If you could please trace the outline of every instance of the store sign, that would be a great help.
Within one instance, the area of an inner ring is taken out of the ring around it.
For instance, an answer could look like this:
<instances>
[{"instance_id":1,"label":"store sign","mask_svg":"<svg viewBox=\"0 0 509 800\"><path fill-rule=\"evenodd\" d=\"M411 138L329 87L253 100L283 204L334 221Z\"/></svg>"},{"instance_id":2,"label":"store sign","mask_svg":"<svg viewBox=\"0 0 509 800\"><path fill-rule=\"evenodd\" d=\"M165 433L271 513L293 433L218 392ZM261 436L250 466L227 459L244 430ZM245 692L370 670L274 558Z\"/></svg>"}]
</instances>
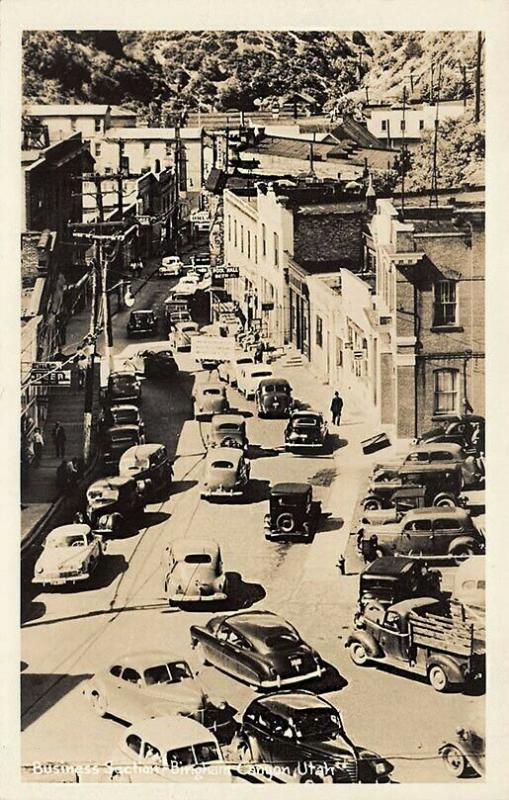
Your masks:
<instances>
[{"instance_id":1,"label":"store sign","mask_svg":"<svg viewBox=\"0 0 509 800\"><path fill-rule=\"evenodd\" d=\"M261 304L262 311L272 311L274 308L274 302L265 302Z\"/></svg>"},{"instance_id":2,"label":"store sign","mask_svg":"<svg viewBox=\"0 0 509 800\"><path fill-rule=\"evenodd\" d=\"M239 278L240 271L238 267L226 265L214 266L212 270L214 280L215 279L236 278Z\"/></svg>"},{"instance_id":3,"label":"store sign","mask_svg":"<svg viewBox=\"0 0 509 800\"><path fill-rule=\"evenodd\" d=\"M226 337L206 335L197 336L191 337L191 354L197 361L206 360L233 361L235 357L235 339L232 337Z\"/></svg>"},{"instance_id":4,"label":"store sign","mask_svg":"<svg viewBox=\"0 0 509 800\"><path fill-rule=\"evenodd\" d=\"M353 352L353 356L355 360L363 360L365 357L365 351L363 350L357 350Z\"/></svg>"},{"instance_id":5,"label":"store sign","mask_svg":"<svg viewBox=\"0 0 509 800\"><path fill-rule=\"evenodd\" d=\"M31 378L33 385L40 386L60 386L71 387L71 369L59 369L60 362L34 362L31 371Z\"/></svg>"}]
</instances>

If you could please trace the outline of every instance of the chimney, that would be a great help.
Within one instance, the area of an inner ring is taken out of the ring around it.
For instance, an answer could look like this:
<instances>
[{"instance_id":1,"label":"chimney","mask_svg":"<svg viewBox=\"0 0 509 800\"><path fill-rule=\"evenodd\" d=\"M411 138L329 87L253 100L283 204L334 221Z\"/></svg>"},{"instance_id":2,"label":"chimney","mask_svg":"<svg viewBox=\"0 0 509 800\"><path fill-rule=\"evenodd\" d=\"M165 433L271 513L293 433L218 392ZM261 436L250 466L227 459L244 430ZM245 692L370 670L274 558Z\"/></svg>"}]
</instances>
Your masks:
<instances>
[{"instance_id":1,"label":"chimney","mask_svg":"<svg viewBox=\"0 0 509 800\"><path fill-rule=\"evenodd\" d=\"M373 185L372 176L370 172L368 186L366 192L366 202L367 210L371 213L375 213L376 209L376 194Z\"/></svg>"}]
</instances>

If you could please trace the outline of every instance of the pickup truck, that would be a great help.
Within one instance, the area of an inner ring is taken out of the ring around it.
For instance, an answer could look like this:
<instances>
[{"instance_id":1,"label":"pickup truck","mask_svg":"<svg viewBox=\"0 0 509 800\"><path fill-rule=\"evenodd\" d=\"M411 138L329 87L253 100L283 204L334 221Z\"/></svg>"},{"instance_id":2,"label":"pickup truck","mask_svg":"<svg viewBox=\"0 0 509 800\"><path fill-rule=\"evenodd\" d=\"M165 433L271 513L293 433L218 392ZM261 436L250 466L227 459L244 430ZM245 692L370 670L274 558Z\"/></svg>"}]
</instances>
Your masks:
<instances>
[{"instance_id":1,"label":"pickup truck","mask_svg":"<svg viewBox=\"0 0 509 800\"><path fill-rule=\"evenodd\" d=\"M426 677L435 691L444 692L453 685L463 688L470 681L483 676L485 668L485 642L475 637L473 624L463 621L454 614L450 616L445 615L444 606L431 597L406 599L389 607L380 621L371 618L367 609L364 615L356 618L355 627L346 642L352 661L360 667L370 662L387 664L407 672Z\"/></svg>"}]
</instances>

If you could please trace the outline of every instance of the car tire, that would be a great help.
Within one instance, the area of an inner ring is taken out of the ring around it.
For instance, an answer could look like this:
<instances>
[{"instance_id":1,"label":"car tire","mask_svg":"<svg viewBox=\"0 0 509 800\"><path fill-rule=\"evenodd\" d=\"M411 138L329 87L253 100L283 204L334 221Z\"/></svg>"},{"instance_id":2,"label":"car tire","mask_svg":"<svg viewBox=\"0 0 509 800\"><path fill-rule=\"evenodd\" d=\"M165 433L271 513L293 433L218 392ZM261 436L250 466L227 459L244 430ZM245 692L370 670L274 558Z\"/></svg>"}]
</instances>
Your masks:
<instances>
[{"instance_id":1,"label":"car tire","mask_svg":"<svg viewBox=\"0 0 509 800\"><path fill-rule=\"evenodd\" d=\"M300 784L319 784L324 783L322 779L316 775L311 775L307 776L303 776L299 781Z\"/></svg>"},{"instance_id":2,"label":"car tire","mask_svg":"<svg viewBox=\"0 0 509 800\"><path fill-rule=\"evenodd\" d=\"M362 502L362 506L365 511L373 511L382 509L382 502L378 498L374 497L365 498Z\"/></svg>"},{"instance_id":3,"label":"car tire","mask_svg":"<svg viewBox=\"0 0 509 800\"><path fill-rule=\"evenodd\" d=\"M442 752L442 758L445 766L449 773L458 778L464 777L468 770L468 765L467 760L460 750L453 745L448 745Z\"/></svg>"},{"instance_id":4,"label":"car tire","mask_svg":"<svg viewBox=\"0 0 509 800\"><path fill-rule=\"evenodd\" d=\"M438 692L445 692L450 686L449 680L443 668L439 665L434 665L428 669L428 680L433 689Z\"/></svg>"},{"instance_id":5,"label":"car tire","mask_svg":"<svg viewBox=\"0 0 509 800\"><path fill-rule=\"evenodd\" d=\"M456 508L457 504L452 496L444 494L440 494L435 497L433 501L433 505L437 507L452 508Z\"/></svg>"},{"instance_id":6,"label":"car tire","mask_svg":"<svg viewBox=\"0 0 509 800\"><path fill-rule=\"evenodd\" d=\"M473 546L469 544L464 544L456 547L451 550L451 555L454 560L456 565L460 565L468 558L475 554Z\"/></svg>"},{"instance_id":7,"label":"car tire","mask_svg":"<svg viewBox=\"0 0 509 800\"><path fill-rule=\"evenodd\" d=\"M107 702L103 696L96 690L92 690L90 697L90 701L93 709L96 714L100 717L105 717L108 712L108 706Z\"/></svg>"},{"instance_id":8,"label":"car tire","mask_svg":"<svg viewBox=\"0 0 509 800\"><path fill-rule=\"evenodd\" d=\"M276 522L276 526L286 533L292 532L295 528L295 520L292 514L288 512L283 512L277 517Z\"/></svg>"},{"instance_id":9,"label":"car tire","mask_svg":"<svg viewBox=\"0 0 509 800\"><path fill-rule=\"evenodd\" d=\"M358 666L366 666L369 657L363 644L359 642L353 642L349 649L351 660Z\"/></svg>"}]
</instances>

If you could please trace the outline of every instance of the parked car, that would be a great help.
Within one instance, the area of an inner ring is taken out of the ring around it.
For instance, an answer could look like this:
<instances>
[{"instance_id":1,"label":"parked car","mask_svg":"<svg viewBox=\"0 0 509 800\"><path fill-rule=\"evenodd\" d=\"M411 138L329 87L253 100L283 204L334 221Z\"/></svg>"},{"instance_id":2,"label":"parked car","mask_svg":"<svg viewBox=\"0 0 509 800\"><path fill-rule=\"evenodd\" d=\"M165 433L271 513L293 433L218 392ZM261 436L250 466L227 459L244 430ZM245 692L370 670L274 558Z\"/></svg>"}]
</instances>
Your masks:
<instances>
[{"instance_id":1,"label":"parked car","mask_svg":"<svg viewBox=\"0 0 509 800\"><path fill-rule=\"evenodd\" d=\"M191 338L200 335L198 323L186 321L188 322L177 322L174 328L170 333L168 337L171 344L171 347L177 351L191 351Z\"/></svg>"},{"instance_id":2,"label":"parked car","mask_svg":"<svg viewBox=\"0 0 509 800\"><path fill-rule=\"evenodd\" d=\"M209 728L217 729L218 724L232 718L227 703L221 698L212 700L196 678L185 658L168 650L149 650L120 655L105 669L95 674L82 690L95 712L102 717L108 714L122 720L132 723L151 717L160 717L166 715L182 715L193 719Z\"/></svg>"},{"instance_id":3,"label":"parked car","mask_svg":"<svg viewBox=\"0 0 509 800\"><path fill-rule=\"evenodd\" d=\"M141 384L135 373L131 370L113 371L109 376L107 386L104 395L104 400L106 405L115 405L123 403L134 404L138 405L141 401Z\"/></svg>"},{"instance_id":4,"label":"parked car","mask_svg":"<svg viewBox=\"0 0 509 800\"><path fill-rule=\"evenodd\" d=\"M405 458L403 462L405 466L420 466L428 464L442 463L451 464L459 464L461 468L464 487L470 487L477 484L484 474L479 460L472 455L468 455L459 444L435 442L427 443L418 444L413 446Z\"/></svg>"},{"instance_id":5,"label":"parked car","mask_svg":"<svg viewBox=\"0 0 509 800\"><path fill-rule=\"evenodd\" d=\"M154 335L157 332L158 322L153 310L138 310L134 311L131 311L127 326L127 337L136 336Z\"/></svg>"},{"instance_id":6,"label":"parked car","mask_svg":"<svg viewBox=\"0 0 509 800\"><path fill-rule=\"evenodd\" d=\"M318 653L302 640L295 628L281 617L269 611L256 610L229 615L215 616L204 626L192 625L190 630L192 647L198 648L203 664L210 664L257 689L268 689L306 681L322 675L325 671L325 667Z\"/></svg>"},{"instance_id":7,"label":"parked car","mask_svg":"<svg viewBox=\"0 0 509 800\"><path fill-rule=\"evenodd\" d=\"M178 282L174 288L174 292L179 293L186 293L193 294L199 289L200 279L198 275L192 275L187 272L184 276L180 278Z\"/></svg>"},{"instance_id":8,"label":"parked car","mask_svg":"<svg viewBox=\"0 0 509 800\"><path fill-rule=\"evenodd\" d=\"M110 476L94 481L88 488L86 494L86 513L87 519L93 529L114 536L120 534L123 529L129 525L140 523L144 510L145 503L142 493L142 489L133 478L121 476Z\"/></svg>"},{"instance_id":9,"label":"parked car","mask_svg":"<svg viewBox=\"0 0 509 800\"><path fill-rule=\"evenodd\" d=\"M122 403L124 404L114 404L108 407L103 408L100 418L100 428L103 431L110 427L126 425L133 425L138 427L140 431L140 435L144 435L145 427L143 420L138 407L134 404Z\"/></svg>"},{"instance_id":10,"label":"parked car","mask_svg":"<svg viewBox=\"0 0 509 800\"><path fill-rule=\"evenodd\" d=\"M201 252L193 255L192 258L192 263L195 268L200 267L210 267L211 263L211 257L209 252Z\"/></svg>"},{"instance_id":11,"label":"parked car","mask_svg":"<svg viewBox=\"0 0 509 800\"><path fill-rule=\"evenodd\" d=\"M239 370L237 382L238 390L248 399L254 398L256 391L261 380L267 378L273 378L273 372L271 368L263 364L246 364Z\"/></svg>"},{"instance_id":12,"label":"parked car","mask_svg":"<svg viewBox=\"0 0 509 800\"><path fill-rule=\"evenodd\" d=\"M475 727L470 724L465 727L458 727L450 740L443 742L438 751L448 772L457 778L472 777L485 777L485 742L484 725L478 721Z\"/></svg>"},{"instance_id":13,"label":"parked car","mask_svg":"<svg viewBox=\"0 0 509 800\"><path fill-rule=\"evenodd\" d=\"M251 355L239 353L233 362L222 362L218 368L218 374L221 380L228 382L232 386L237 386L239 371L245 366L250 365L254 365L254 357Z\"/></svg>"},{"instance_id":14,"label":"parked car","mask_svg":"<svg viewBox=\"0 0 509 800\"><path fill-rule=\"evenodd\" d=\"M173 255L175 256L167 256L162 258L160 268L159 266L158 273L159 277L179 277L183 273L184 265L180 257Z\"/></svg>"},{"instance_id":15,"label":"parked car","mask_svg":"<svg viewBox=\"0 0 509 800\"><path fill-rule=\"evenodd\" d=\"M146 378L153 379L171 378L178 373L179 369L172 351L152 351L148 350L143 352L144 366L144 373Z\"/></svg>"},{"instance_id":16,"label":"parked car","mask_svg":"<svg viewBox=\"0 0 509 800\"><path fill-rule=\"evenodd\" d=\"M367 494L361 502L363 509L370 512L382 509L394 509L394 493L401 489L420 488L425 489L426 506L451 507L461 505L460 495L463 482L461 464L448 462L442 463L438 462L430 464L381 465L375 465Z\"/></svg>"},{"instance_id":17,"label":"parked car","mask_svg":"<svg viewBox=\"0 0 509 800\"><path fill-rule=\"evenodd\" d=\"M128 782L179 782L190 783L197 781L208 783L231 783L231 771L224 762L218 740L208 729L195 720L179 716L165 715L141 721L124 730L116 752L109 759L113 771L119 779Z\"/></svg>"},{"instance_id":18,"label":"parked car","mask_svg":"<svg viewBox=\"0 0 509 800\"><path fill-rule=\"evenodd\" d=\"M228 595L227 579L223 569L223 565L219 546L214 540L204 539L176 539L166 546L163 557L164 591L170 605L187 602L217 602L226 600Z\"/></svg>"},{"instance_id":19,"label":"parked car","mask_svg":"<svg viewBox=\"0 0 509 800\"><path fill-rule=\"evenodd\" d=\"M167 449L164 445L156 443L150 443L130 448L122 456L119 463L119 475L131 478L137 482L138 490L145 499L154 499L162 493L169 493L173 474L173 463L169 457Z\"/></svg>"},{"instance_id":20,"label":"parked car","mask_svg":"<svg viewBox=\"0 0 509 800\"><path fill-rule=\"evenodd\" d=\"M425 487L408 485L394 491L390 497L391 507L382 509L376 508L372 510L369 509L370 500L366 498L364 502L368 504L368 510L364 510L360 520L362 525L385 524L390 524L398 522L407 512L415 508L422 508L431 505L428 497L429 493ZM452 501L446 502L441 502L438 504L432 504L438 507L456 507Z\"/></svg>"},{"instance_id":21,"label":"parked car","mask_svg":"<svg viewBox=\"0 0 509 800\"><path fill-rule=\"evenodd\" d=\"M297 410L292 412L284 432L285 446L285 451L290 451L297 452L301 450L308 452L310 450L323 450L326 445L328 434L328 427L321 413L309 410L303 411Z\"/></svg>"},{"instance_id":22,"label":"parked car","mask_svg":"<svg viewBox=\"0 0 509 800\"><path fill-rule=\"evenodd\" d=\"M246 497L250 474L250 463L245 457L242 450L237 447L222 447L214 447L208 451L205 458L204 475L201 490L201 498L208 498Z\"/></svg>"},{"instance_id":23,"label":"parked car","mask_svg":"<svg viewBox=\"0 0 509 800\"><path fill-rule=\"evenodd\" d=\"M473 451L475 455L480 456L485 454L485 420L483 416L473 415L452 415L441 419L436 427L422 434L419 438L419 443L455 443L459 445L467 452Z\"/></svg>"},{"instance_id":24,"label":"parked car","mask_svg":"<svg viewBox=\"0 0 509 800\"><path fill-rule=\"evenodd\" d=\"M170 331L175 329L177 323L184 322L192 322L192 317L190 311L186 307L181 309L173 309L167 310L166 315L166 319L168 327Z\"/></svg>"},{"instance_id":25,"label":"parked car","mask_svg":"<svg viewBox=\"0 0 509 800\"><path fill-rule=\"evenodd\" d=\"M312 538L318 526L321 515L321 503L312 499L312 488L309 484L299 483L280 483L271 487L269 499L269 512L264 518L265 538L269 540L301 538Z\"/></svg>"},{"instance_id":26,"label":"parked car","mask_svg":"<svg viewBox=\"0 0 509 800\"><path fill-rule=\"evenodd\" d=\"M172 292L164 301L165 314L165 318L168 325L173 326L176 322L180 321L184 322L188 321L192 321L189 305L190 298L187 296L179 296Z\"/></svg>"},{"instance_id":27,"label":"parked car","mask_svg":"<svg viewBox=\"0 0 509 800\"><path fill-rule=\"evenodd\" d=\"M244 417L239 414L231 413L219 413L212 416L211 420L210 431L207 442L208 447L239 447L245 451L249 444L246 432L246 423Z\"/></svg>"},{"instance_id":28,"label":"parked car","mask_svg":"<svg viewBox=\"0 0 509 800\"><path fill-rule=\"evenodd\" d=\"M372 618L375 609L379 609L380 619L383 618L386 608L399 602L414 597L433 597L437 599L443 599L443 594L441 590L441 573L437 570L429 570L427 565L411 558L386 556L375 560L367 566L359 576L359 587L358 610L361 615L368 609Z\"/></svg>"},{"instance_id":29,"label":"parked car","mask_svg":"<svg viewBox=\"0 0 509 800\"><path fill-rule=\"evenodd\" d=\"M316 783L377 783L388 782L394 767L389 761L364 747L354 744L345 731L340 712L324 698L307 691L287 691L253 699L242 714L239 730L231 744L238 763L260 765L254 773L273 777L279 782Z\"/></svg>"},{"instance_id":30,"label":"parked car","mask_svg":"<svg viewBox=\"0 0 509 800\"><path fill-rule=\"evenodd\" d=\"M355 627L344 645L349 648L352 661L360 667L380 661L404 671L426 677L433 688L439 692L445 692L452 685L464 688L468 682L483 677L485 669L485 645L476 641L473 625L450 616L434 598L424 597L405 600L389 607L381 621L376 609L372 619L367 609L362 617L356 618Z\"/></svg>"},{"instance_id":31,"label":"parked car","mask_svg":"<svg viewBox=\"0 0 509 800\"><path fill-rule=\"evenodd\" d=\"M475 525L469 513L462 509L428 507L413 509L405 514L399 522L392 524L366 525L357 532L359 549L367 561L384 556L401 555L427 559L450 558L459 563L471 555L484 553L485 541L483 534Z\"/></svg>"},{"instance_id":32,"label":"parked car","mask_svg":"<svg viewBox=\"0 0 509 800\"><path fill-rule=\"evenodd\" d=\"M228 411L229 405L225 388L220 382L209 381L209 382L196 385L193 392L194 412L195 419L202 419L216 413Z\"/></svg>"},{"instance_id":33,"label":"parked car","mask_svg":"<svg viewBox=\"0 0 509 800\"><path fill-rule=\"evenodd\" d=\"M265 417L270 416L279 417L289 417L293 406L292 389L290 384L286 379L278 378L263 378L259 383L255 393L255 400L258 417Z\"/></svg>"},{"instance_id":34,"label":"parked car","mask_svg":"<svg viewBox=\"0 0 509 800\"><path fill-rule=\"evenodd\" d=\"M109 427L104 431L102 439L104 465L109 469L116 468L123 453L130 448L137 445L144 444L145 438L138 425L134 424L124 424Z\"/></svg>"},{"instance_id":35,"label":"parked car","mask_svg":"<svg viewBox=\"0 0 509 800\"><path fill-rule=\"evenodd\" d=\"M85 524L68 524L54 529L48 534L44 542L42 552L36 561L32 583L46 585L60 585L73 584L89 580L93 574L103 555L104 547L101 536L91 530L90 526Z\"/></svg>"}]
</instances>

